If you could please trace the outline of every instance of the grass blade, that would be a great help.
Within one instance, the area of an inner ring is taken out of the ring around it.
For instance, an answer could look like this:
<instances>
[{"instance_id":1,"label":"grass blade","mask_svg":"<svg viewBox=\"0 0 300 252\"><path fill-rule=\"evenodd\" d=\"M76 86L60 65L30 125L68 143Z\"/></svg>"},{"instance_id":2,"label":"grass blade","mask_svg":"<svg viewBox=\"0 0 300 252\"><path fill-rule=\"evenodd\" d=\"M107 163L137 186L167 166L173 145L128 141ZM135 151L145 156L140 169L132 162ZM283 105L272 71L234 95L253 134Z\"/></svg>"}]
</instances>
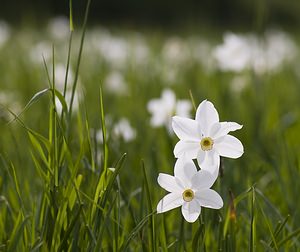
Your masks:
<instances>
[{"instance_id":1,"label":"grass blade","mask_svg":"<svg viewBox=\"0 0 300 252\"><path fill-rule=\"evenodd\" d=\"M256 219L255 202L255 189L256 188L252 187L251 202L251 224L250 229L249 246L249 250L250 252L254 252L255 251L256 243Z\"/></svg>"},{"instance_id":2,"label":"grass blade","mask_svg":"<svg viewBox=\"0 0 300 252\"><path fill-rule=\"evenodd\" d=\"M155 234L155 227L154 216L151 216L149 222L149 232L150 236L149 243L149 250L155 252L156 250L155 239L156 241ZM144 184L146 191L148 210L148 212L152 212L153 210L150 191L149 186L147 175L144 163L142 160L142 167L144 179Z\"/></svg>"}]
</instances>

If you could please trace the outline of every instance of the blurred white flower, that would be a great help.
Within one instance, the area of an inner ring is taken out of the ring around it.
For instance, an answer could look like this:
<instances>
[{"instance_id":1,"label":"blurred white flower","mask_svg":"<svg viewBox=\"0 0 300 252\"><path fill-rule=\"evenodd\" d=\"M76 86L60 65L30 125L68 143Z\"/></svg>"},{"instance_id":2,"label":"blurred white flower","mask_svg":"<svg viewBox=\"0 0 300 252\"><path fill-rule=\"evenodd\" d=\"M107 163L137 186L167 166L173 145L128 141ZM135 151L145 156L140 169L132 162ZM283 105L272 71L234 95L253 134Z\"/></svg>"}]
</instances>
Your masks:
<instances>
[{"instance_id":1,"label":"blurred white flower","mask_svg":"<svg viewBox=\"0 0 300 252\"><path fill-rule=\"evenodd\" d=\"M70 33L70 27L68 18L64 16L59 16L50 20L48 24L48 30L53 39L58 40L62 40L67 39Z\"/></svg>"},{"instance_id":2,"label":"blurred white flower","mask_svg":"<svg viewBox=\"0 0 300 252\"><path fill-rule=\"evenodd\" d=\"M73 103L72 108L74 113L75 110L75 112L78 111L80 102L82 101L83 97L83 87L78 82L74 95ZM65 101L66 101L69 110L69 106L71 101L72 92L72 88L68 88L66 91ZM56 96L55 103L56 109L58 114L61 114L63 107L59 99Z\"/></svg>"},{"instance_id":3,"label":"blurred white flower","mask_svg":"<svg viewBox=\"0 0 300 252\"><path fill-rule=\"evenodd\" d=\"M191 48L191 57L197 62L208 72L212 71L214 68L214 60L212 56L212 48L211 44L207 41L203 39L199 38L192 38L191 40L190 38Z\"/></svg>"},{"instance_id":4,"label":"blurred white flower","mask_svg":"<svg viewBox=\"0 0 300 252\"><path fill-rule=\"evenodd\" d=\"M150 49L145 40L139 33L132 33L130 37L118 36L111 34L108 30L98 27L87 33L89 45L87 49L91 53L95 54L95 52L99 54L103 60L113 68L118 70L128 67L128 65L132 64L136 67L140 67L145 65L149 60Z\"/></svg>"},{"instance_id":5,"label":"blurred white flower","mask_svg":"<svg viewBox=\"0 0 300 252\"><path fill-rule=\"evenodd\" d=\"M271 32L267 32L266 37L264 54L266 59L266 65L267 70L272 71L277 71L282 67L284 63L289 62L293 60L297 54L297 48L295 44L291 38L286 34L282 32L278 31L269 31ZM260 66L258 66L258 71L260 70Z\"/></svg>"},{"instance_id":6,"label":"blurred white flower","mask_svg":"<svg viewBox=\"0 0 300 252\"><path fill-rule=\"evenodd\" d=\"M117 70L110 72L106 77L105 81L104 82L106 88L109 92L120 95L123 95L127 93L128 87L127 83L125 82L123 74L119 71L115 71Z\"/></svg>"},{"instance_id":7,"label":"blurred white flower","mask_svg":"<svg viewBox=\"0 0 300 252\"><path fill-rule=\"evenodd\" d=\"M170 66L172 65L165 64L164 66L160 67L160 70L163 72L160 74L163 78L163 82L167 85L172 85L178 83L179 76L180 72L180 68L179 70L178 67Z\"/></svg>"},{"instance_id":8,"label":"blurred white flower","mask_svg":"<svg viewBox=\"0 0 300 252\"><path fill-rule=\"evenodd\" d=\"M61 63L59 63L55 65L55 88L63 95L65 81L66 69L65 65ZM79 109L79 105L81 101L83 98L83 88L80 82L80 78L78 77L76 90L75 91L74 96L73 103L72 107L73 111L77 111ZM71 101L72 91L72 87L74 79L74 75L72 70L70 67L68 70L68 76L66 90L65 96L65 100L69 110L69 106ZM56 108L58 113L61 114L63 108L61 103L57 97L56 98ZM52 70L50 73L50 78L52 78Z\"/></svg>"},{"instance_id":9,"label":"blurred white flower","mask_svg":"<svg viewBox=\"0 0 300 252\"><path fill-rule=\"evenodd\" d=\"M3 89L0 93L0 106L1 104L0 111L0 118L4 118L8 120L11 120L15 117L4 108L7 108L16 114L18 114L20 111L21 113L22 107L20 103L19 103L15 93L13 92L7 91L3 91ZM2 106L4 107L2 110Z\"/></svg>"},{"instance_id":10,"label":"blurred white flower","mask_svg":"<svg viewBox=\"0 0 300 252\"><path fill-rule=\"evenodd\" d=\"M244 151L242 143L236 138L227 134L231 131L234 131L242 128L242 126L234 122L219 122L219 116L217 111L212 103L206 100L204 100L197 108L195 120L187 118L176 116L173 117L172 128L180 140L176 145L174 149L174 154L176 158L197 159L200 168L209 171L213 174L217 174L220 163L220 156L232 158L237 158L241 156Z\"/></svg>"},{"instance_id":11,"label":"blurred white flower","mask_svg":"<svg viewBox=\"0 0 300 252\"><path fill-rule=\"evenodd\" d=\"M289 62L294 58L297 53L296 47L293 41L287 34L278 31L276 32L268 32L261 38L251 35L239 35L231 33L225 34L223 44L216 47L213 52L213 55L217 62L219 68L223 71L229 71L240 72L249 69L253 69L257 74L262 74L266 72L279 71L285 62Z\"/></svg>"},{"instance_id":12,"label":"blurred white flower","mask_svg":"<svg viewBox=\"0 0 300 252\"><path fill-rule=\"evenodd\" d=\"M107 140L110 136L110 133L108 129L112 127L113 123L112 117L110 115L106 115L105 118L106 134L106 138ZM95 136L96 140L97 143L102 144L103 144L103 131L101 127L100 129L95 131L95 130L92 132L90 133L93 134Z\"/></svg>"},{"instance_id":13,"label":"blurred white flower","mask_svg":"<svg viewBox=\"0 0 300 252\"><path fill-rule=\"evenodd\" d=\"M115 37L109 34L109 33L105 35L107 36L100 37L99 40L95 46L97 48L101 55L107 63L114 67L121 68L122 68L126 65L129 51L127 41L123 38L119 37Z\"/></svg>"},{"instance_id":14,"label":"blurred white flower","mask_svg":"<svg viewBox=\"0 0 300 252\"><path fill-rule=\"evenodd\" d=\"M132 127L129 122L126 118L122 118L114 125L113 129L113 133L115 136L123 138L125 142L128 142L134 140L136 137L136 130L133 128Z\"/></svg>"},{"instance_id":15,"label":"blurred white flower","mask_svg":"<svg viewBox=\"0 0 300 252\"><path fill-rule=\"evenodd\" d=\"M226 71L230 71L239 72L244 70L250 67L251 61L256 49L256 44L257 42L254 37L250 36L241 36L236 34L230 33L226 33L224 36L224 43L216 47L213 52L213 55L216 60L218 65L221 70Z\"/></svg>"},{"instance_id":16,"label":"blurred white flower","mask_svg":"<svg viewBox=\"0 0 300 252\"><path fill-rule=\"evenodd\" d=\"M171 124L172 120L172 116L176 114L184 117L188 117L190 115L190 111L192 107L191 103L187 100L180 100L176 101L176 97L173 91L169 89L165 89L162 93L161 98L157 99L153 99L148 102L147 107L148 110L151 114L152 115L150 123L154 127L166 126L170 133L171 132L172 132Z\"/></svg>"},{"instance_id":17,"label":"blurred white flower","mask_svg":"<svg viewBox=\"0 0 300 252\"><path fill-rule=\"evenodd\" d=\"M99 41L104 40L106 40L110 38L110 34L109 31L102 27L97 27L91 30L87 30L86 33L87 40L86 42L88 45L86 49L91 51L92 52L102 53L101 42Z\"/></svg>"},{"instance_id":18,"label":"blurred white flower","mask_svg":"<svg viewBox=\"0 0 300 252\"><path fill-rule=\"evenodd\" d=\"M150 52L149 48L147 44L141 36L139 34L139 36L134 38L132 42L131 40L130 47L130 57L137 67L138 66L145 65L149 60L149 56Z\"/></svg>"},{"instance_id":19,"label":"blurred white flower","mask_svg":"<svg viewBox=\"0 0 300 252\"><path fill-rule=\"evenodd\" d=\"M57 89L61 92L63 92L64 86L65 81L66 69L65 65L61 63L59 63L55 65L55 81L56 89ZM67 83L71 83L73 84L74 79L74 75L72 70L69 66L68 73ZM68 87L67 85L67 89L69 89L71 88L70 84ZM52 77L52 75L49 76Z\"/></svg>"},{"instance_id":20,"label":"blurred white flower","mask_svg":"<svg viewBox=\"0 0 300 252\"><path fill-rule=\"evenodd\" d=\"M9 38L11 33L11 30L8 24L4 21L0 21L0 47L4 45Z\"/></svg>"},{"instance_id":21,"label":"blurred white flower","mask_svg":"<svg viewBox=\"0 0 300 252\"><path fill-rule=\"evenodd\" d=\"M51 44L47 41L41 41L43 42L38 42L38 43L32 46L29 52L30 59L31 59L33 63L39 64L43 63L43 58L44 58L46 62L51 59L52 55L52 48Z\"/></svg>"},{"instance_id":22,"label":"blurred white flower","mask_svg":"<svg viewBox=\"0 0 300 252\"><path fill-rule=\"evenodd\" d=\"M97 143L101 143L102 145L103 141L103 131L104 130L100 129L98 131L97 130L95 135L96 141Z\"/></svg>"},{"instance_id":23,"label":"blurred white flower","mask_svg":"<svg viewBox=\"0 0 300 252\"><path fill-rule=\"evenodd\" d=\"M219 209L223 207L223 201L218 193L210 188L214 183L217 177L214 177L208 172L204 170L197 171L194 163L190 160L178 159L175 165L174 172L174 176L162 173L160 173L157 180L160 186L170 193L160 200L157 206L157 213L162 213L181 206L181 212L186 221L191 223L197 220L201 212L201 207L213 208L214 209Z\"/></svg>"},{"instance_id":24,"label":"blurred white flower","mask_svg":"<svg viewBox=\"0 0 300 252\"><path fill-rule=\"evenodd\" d=\"M248 75L238 75L234 76L230 84L230 87L233 92L237 94L241 93L244 89L250 82Z\"/></svg>"},{"instance_id":25,"label":"blurred white flower","mask_svg":"<svg viewBox=\"0 0 300 252\"><path fill-rule=\"evenodd\" d=\"M183 63L188 59L190 55L189 53L189 49L184 40L181 39L177 37L174 37L167 40L164 45L161 52L163 60L168 64L175 65L179 65Z\"/></svg>"}]
</instances>

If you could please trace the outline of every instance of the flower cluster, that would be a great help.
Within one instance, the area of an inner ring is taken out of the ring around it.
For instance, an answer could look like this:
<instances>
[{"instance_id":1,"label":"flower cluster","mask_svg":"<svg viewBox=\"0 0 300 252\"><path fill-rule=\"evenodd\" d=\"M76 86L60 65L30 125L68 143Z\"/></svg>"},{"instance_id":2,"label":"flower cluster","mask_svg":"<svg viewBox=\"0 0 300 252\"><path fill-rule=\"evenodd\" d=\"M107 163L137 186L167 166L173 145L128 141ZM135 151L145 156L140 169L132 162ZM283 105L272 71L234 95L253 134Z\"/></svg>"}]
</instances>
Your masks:
<instances>
[{"instance_id":1,"label":"flower cluster","mask_svg":"<svg viewBox=\"0 0 300 252\"><path fill-rule=\"evenodd\" d=\"M172 128L180 140L176 145L174 149L174 154L177 159L174 169L174 176L162 173L158 174L158 184L169 193L160 200L157 206L157 212L162 213L180 206L184 217L189 222L195 222L198 218L201 212L201 206L210 208L219 209L223 206L223 201L219 194L214 190L210 189L218 177L220 162L220 156L232 158L237 158L241 156L244 151L242 143L236 138L227 133L243 128L242 126L234 122L220 122L218 113L214 106L211 102L204 100L197 108L195 120L178 116L174 116L172 122ZM196 159L200 170L198 170L192 159Z\"/></svg>"},{"instance_id":2,"label":"flower cluster","mask_svg":"<svg viewBox=\"0 0 300 252\"><path fill-rule=\"evenodd\" d=\"M170 134L172 130L172 124L171 117L175 114L185 117L190 115L190 111L193 105L187 100L176 100L176 96L174 92L170 89L164 89L161 95L161 98L153 99L148 102L147 107L148 111L150 112L152 116L150 121L151 127L156 127L165 126Z\"/></svg>"}]
</instances>

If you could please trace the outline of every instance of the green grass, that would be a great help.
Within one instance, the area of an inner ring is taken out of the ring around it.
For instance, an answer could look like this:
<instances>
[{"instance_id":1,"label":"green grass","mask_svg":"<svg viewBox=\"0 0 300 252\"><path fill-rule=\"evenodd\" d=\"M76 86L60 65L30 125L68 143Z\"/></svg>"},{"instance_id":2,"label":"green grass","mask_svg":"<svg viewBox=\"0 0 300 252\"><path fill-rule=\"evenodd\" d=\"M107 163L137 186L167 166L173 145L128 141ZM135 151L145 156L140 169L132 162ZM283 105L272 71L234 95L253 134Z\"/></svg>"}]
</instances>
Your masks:
<instances>
[{"instance_id":1,"label":"green grass","mask_svg":"<svg viewBox=\"0 0 300 252\"><path fill-rule=\"evenodd\" d=\"M287 64L279 72L260 75L245 71L247 86L237 94L230 86L235 73L224 73L217 70L207 72L203 66L190 57L185 63L178 66L177 62L167 63L163 61L160 51L168 37L159 31L145 31L139 35L147 43L149 51L145 64L141 64L131 56L121 67L107 63L92 45L95 33L87 27L86 35L78 29L63 41L53 40L50 57L36 64L30 59L29 51L37 41L51 39L45 30L37 34L29 28L16 30L9 41L0 50L1 92L13 94L12 98L1 105L0 144L0 251L7 251L298 251L300 247L299 237L300 229L299 173L300 133L300 93L299 76L293 64ZM172 174L175 161L172 150L178 140L175 135L170 135L164 127L151 128L147 104L150 99L158 98L166 85L174 90L180 99L192 99L196 107L204 98L212 101L218 110L222 121L227 120L239 122L244 125L243 129L233 134L244 143L245 154L237 160L223 159L223 173L214 186L224 200L224 207L219 210L203 209L198 221L192 224L185 222L178 209L159 215L154 211L159 200L165 193L156 182L159 171ZM122 73L127 83L125 96L110 91L104 83L106 76L115 68ZM122 117L127 118L138 133L133 141L127 142L113 133L112 126ZM74 71L73 81L64 77L64 83L56 83L54 69L60 62ZM77 110L73 101L65 100L67 85L74 93L80 86L84 88L83 97ZM132 31L115 31L113 35L118 35L134 46L138 39ZM164 77L172 69L177 71L175 80L167 81ZM62 115L57 109L56 96L62 104ZM102 129L102 141L96 138L95 131ZM63 84L64 89L59 91L58 84Z\"/></svg>"}]
</instances>

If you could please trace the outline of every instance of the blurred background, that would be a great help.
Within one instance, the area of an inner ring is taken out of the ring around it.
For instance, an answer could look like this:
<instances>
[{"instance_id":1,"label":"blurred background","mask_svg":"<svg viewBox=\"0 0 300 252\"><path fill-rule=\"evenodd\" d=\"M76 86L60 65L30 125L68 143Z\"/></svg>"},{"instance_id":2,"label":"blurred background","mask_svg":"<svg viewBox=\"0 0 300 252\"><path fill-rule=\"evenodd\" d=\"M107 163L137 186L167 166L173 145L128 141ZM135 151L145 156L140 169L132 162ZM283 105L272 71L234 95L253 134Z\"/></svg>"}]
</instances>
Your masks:
<instances>
[{"instance_id":1,"label":"blurred background","mask_svg":"<svg viewBox=\"0 0 300 252\"><path fill-rule=\"evenodd\" d=\"M101 1L92 1L90 20L95 23L113 23L119 25L124 25L124 24L136 26L144 25L165 26L174 26L186 24L198 26L206 26L247 29L265 28L271 25L279 26L288 29L296 29L300 22L300 3L296 0L280 1L282 0L245 0L241 1L237 0L214 0L216 1L204 0L201 1L193 0L182 1L178 0L168 0L164 1L154 0L146 0L142 1L132 0L118 1L120 0L105 0ZM68 15L69 9L69 1L65 0L40 1L36 0L16 1L18 0L1 0L0 17L12 23L19 24L26 22L30 22L38 24L54 16ZM86 1L73 1L74 16L81 18Z\"/></svg>"},{"instance_id":2,"label":"blurred background","mask_svg":"<svg viewBox=\"0 0 300 252\"><path fill-rule=\"evenodd\" d=\"M96 184L99 172L103 166L102 139L99 105L99 86L103 86L105 114L109 152L109 167L113 167L121 155L126 152L128 156L120 177L122 191L127 202L132 202L133 214L139 218L146 215L146 209L140 209L141 185L141 159L145 161L151 187L153 202L157 203L164 193L155 180L160 172L172 173L175 160L173 149L178 140L171 129L171 117L175 114L193 118L195 110L190 97L194 97L196 107L204 98L212 101L219 112L221 121L233 121L244 125L243 129L233 133L245 146L245 154L237 160L225 159L223 163L224 177L217 184L218 191L224 199L225 205L221 212L225 217L229 210L229 189L238 196L254 184L264 195L262 206L273 229L279 220L290 214L288 226L284 227L285 235L300 226L299 176L300 168L300 58L299 54L300 0L185 0L92 0L79 72L77 77L77 64L86 0L73 0L73 15L75 27L70 48L69 1L65 0L1 0L0 7L0 151L8 160L12 160L18 175L22 178L20 187L26 199L38 198L44 184L31 157L34 149L23 126L16 122L12 123L13 113L18 114L25 126L48 138L48 115L51 102L50 96L42 95L27 107L26 106L32 97L55 81L56 88L62 94L69 106L74 80L78 77L78 84L74 98L70 148L74 157L80 156L78 173L84 175L81 189L88 194ZM237 248L246 248L245 239L250 233L249 201L241 201L237 211ZM7 170L0 169L0 195L14 195ZM166 215L166 228L168 238L179 226L178 217L180 213L176 211ZM219 214L212 212L211 241L217 241ZM269 241L268 225L260 221L257 229L259 240ZM127 222L129 217L127 206L123 206L122 221ZM65 108L57 98L56 105L59 117ZM298 251L299 241L295 241L286 251ZM218 251L212 243L207 250ZM67 74L68 53L71 58ZM13 196L8 196L8 201L16 201ZM30 206L32 200L23 201Z\"/></svg>"}]
</instances>

